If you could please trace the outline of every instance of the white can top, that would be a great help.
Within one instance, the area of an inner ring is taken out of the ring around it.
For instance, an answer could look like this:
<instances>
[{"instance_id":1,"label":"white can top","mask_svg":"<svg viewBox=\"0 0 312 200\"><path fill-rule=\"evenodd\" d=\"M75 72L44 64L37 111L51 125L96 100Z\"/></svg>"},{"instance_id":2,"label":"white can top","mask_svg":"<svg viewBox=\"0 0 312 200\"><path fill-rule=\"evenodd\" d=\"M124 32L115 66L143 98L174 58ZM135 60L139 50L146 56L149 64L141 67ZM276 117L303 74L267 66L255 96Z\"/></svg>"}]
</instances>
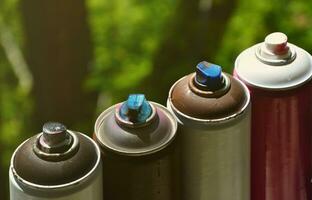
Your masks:
<instances>
[{"instance_id":1,"label":"white can top","mask_svg":"<svg viewBox=\"0 0 312 200\"><path fill-rule=\"evenodd\" d=\"M243 82L250 86L256 87L268 90L286 90L298 87L308 81L312 78L312 62L311 55L301 48L287 42L287 37L284 33L276 32L268 35L263 43L257 44L243 51L237 58L235 62L235 73Z\"/></svg>"}]
</instances>

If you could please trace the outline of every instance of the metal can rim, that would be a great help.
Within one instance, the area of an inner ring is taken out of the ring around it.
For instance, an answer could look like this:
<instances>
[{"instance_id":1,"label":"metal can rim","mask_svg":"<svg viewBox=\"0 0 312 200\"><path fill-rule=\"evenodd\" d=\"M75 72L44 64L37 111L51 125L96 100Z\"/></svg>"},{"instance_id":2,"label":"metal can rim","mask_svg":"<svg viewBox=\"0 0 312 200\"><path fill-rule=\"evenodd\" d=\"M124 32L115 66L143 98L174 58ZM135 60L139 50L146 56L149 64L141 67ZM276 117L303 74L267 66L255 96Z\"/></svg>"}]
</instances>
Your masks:
<instances>
[{"instance_id":1,"label":"metal can rim","mask_svg":"<svg viewBox=\"0 0 312 200\"><path fill-rule=\"evenodd\" d=\"M36 184L28 181L24 179L18 175L14 168L14 160L16 153L21 146L27 142L30 138L29 138L23 142L17 147L12 156L10 163L10 169L16 181L16 182L20 183L25 186L30 188L44 190L56 190L69 187L71 186L80 185L85 182L88 182L87 178L92 176L92 174L96 173L97 169L100 165L101 161L101 152L97 144L90 138L82 133L74 131L68 130L66 131L71 132L77 133L81 135L93 143L93 145L96 149L97 159L95 163L93 168L90 171L80 178L71 182L63 184L57 185L46 185Z\"/></svg>"},{"instance_id":2,"label":"metal can rim","mask_svg":"<svg viewBox=\"0 0 312 200\"><path fill-rule=\"evenodd\" d=\"M181 78L173 84L169 91L169 95L168 98L167 103L170 108L169 108L174 114L178 119L179 123L183 123L183 121L190 121L190 120L201 124L210 125L215 125L230 121L242 115L250 104L250 94L248 89L246 85L240 80L234 77L233 78L238 81L243 88L245 92L247 99L246 97L246 101L244 105L238 112L228 116L222 118L214 119L203 119L187 116L189 115L186 115L177 109L173 104L171 100L171 95L175 86L183 79L187 77L187 75Z\"/></svg>"},{"instance_id":3,"label":"metal can rim","mask_svg":"<svg viewBox=\"0 0 312 200\"><path fill-rule=\"evenodd\" d=\"M174 140L175 139L178 126L178 122L177 121L171 112L164 106L160 104L153 102L150 101L151 105L152 103L155 108L157 113L157 108L160 108L168 114L170 115L171 121L174 125L173 130L168 139L168 140L161 145L156 148L152 149L139 151L135 152L131 152L131 153L114 148L108 146L98 139L99 135L99 130L102 124L104 118L117 106L122 103L119 103L111 106L102 112L98 117L95 123L94 130L95 135L95 139L100 145L102 149L102 147L119 155L134 157L136 157L148 155L158 152L164 149L170 145Z\"/></svg>"}]
</instances>

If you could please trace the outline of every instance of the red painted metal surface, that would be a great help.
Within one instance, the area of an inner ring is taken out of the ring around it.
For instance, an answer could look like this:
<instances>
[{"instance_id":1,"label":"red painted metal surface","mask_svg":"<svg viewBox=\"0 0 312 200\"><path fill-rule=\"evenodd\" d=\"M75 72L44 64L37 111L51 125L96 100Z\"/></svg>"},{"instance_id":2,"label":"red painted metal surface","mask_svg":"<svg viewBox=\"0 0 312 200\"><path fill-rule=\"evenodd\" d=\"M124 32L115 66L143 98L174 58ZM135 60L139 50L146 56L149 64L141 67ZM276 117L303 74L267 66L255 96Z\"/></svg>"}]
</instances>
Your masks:
<instances>
[{"instance_id":1,"label":"red painted metal surface","mask_svg":"<svg viewBox=\"0 0 312 200\"><path fill-rule=\"evenodd\" d=\"M311 182L312 174L312 80L309 83L304 86L288 91L272 92L274 91L265 91L250 87L252 106L252 137L251 170L251 200L312 200L312 186Z\"/></svg>"}]
</instances>

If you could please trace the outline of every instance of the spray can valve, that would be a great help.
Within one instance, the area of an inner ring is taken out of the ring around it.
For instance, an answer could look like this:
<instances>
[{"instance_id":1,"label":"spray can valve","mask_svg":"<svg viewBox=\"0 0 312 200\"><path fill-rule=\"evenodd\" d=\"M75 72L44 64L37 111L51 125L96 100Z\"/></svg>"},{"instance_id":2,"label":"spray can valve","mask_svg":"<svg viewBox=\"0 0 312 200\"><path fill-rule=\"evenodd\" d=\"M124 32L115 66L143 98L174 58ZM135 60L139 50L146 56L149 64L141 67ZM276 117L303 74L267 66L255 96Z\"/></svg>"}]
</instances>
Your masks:
<instances>
[{"instance_id":1,"label":"spray can valve","mask_svg":"<svg viewBox=\"0 0 312 200\"><path fill-rule=\"evenodd\" d=\"M62 153L66 151L70 148L73 139L72 138L68 133L66 128L63 124L56 122L49 122L44 124L42 129L43 131L42 135L38 138L38 145L40 150L46 153Z\"/></svg>"},{"instance_id":2,"label":"spray can valve","mask_svg":"<svg viewBox=\"0 0 312 200\"><path fill-rule=\"evenodd\" d=\"M295 59L296 55L296 53L287 43L288 39L287 36L283 33L279 32L275 32L266 36L266 37L263 44L259 46L259 47L256 52L256 55L259 60L267 64L274 65L283 65L287 64L291 62Z\"/></svg>"},{"instance_id":3,"label":"spray can valve","mask_svg":"<svg viewBox=\"0 0 312 200\"><path fill-rule=\"evenodd\" d=\"M122 104L120 109L119 114L123 120L129 121L133 123L144 123L150 117L152 113L152 109L151 106L146 99L144 94L131 94L130 96L129 94L127 101Z\"/></svg>"},{"instance_id":4,"label":"spray can valve","mask_svg":"<svg viewBox=\"0 0 312 200\"><path fill-rule=\"evenodd\" d=\"M224 84L223 78L222 75L222 68L219 66L218 65L209 63L205 61L203 61L198 64L196 68L196 75L195 79L196 83L202 86L206 87L210 90L214 91L222 88Z\"/></svg>"},{"instance_id":5,"label":"spray can valve","mask_svg":"<svg viewBox=\"0 0 312 200\"><path fill-rule=\"evenodd\" d=\"M279 32L274 32L276 33L272 33L267 36L266 37L264 42L266 50L272 54L281 55L287 54L289 50L289 48L287 45L287 40L288 40L287 36L283 33Z\"/></svg>"}]
</instances>

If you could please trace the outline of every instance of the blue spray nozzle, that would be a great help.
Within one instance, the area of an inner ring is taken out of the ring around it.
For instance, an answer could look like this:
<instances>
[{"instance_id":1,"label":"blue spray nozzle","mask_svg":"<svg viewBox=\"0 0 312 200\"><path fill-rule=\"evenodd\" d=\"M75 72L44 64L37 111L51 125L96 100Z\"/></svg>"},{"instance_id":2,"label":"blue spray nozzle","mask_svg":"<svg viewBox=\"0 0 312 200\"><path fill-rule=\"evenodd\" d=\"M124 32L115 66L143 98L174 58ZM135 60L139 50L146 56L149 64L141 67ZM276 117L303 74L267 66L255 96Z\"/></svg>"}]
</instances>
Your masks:
<instances>
[{"instance_id":1,"label":"blue spray nozzle","mask_svg":"<svg viewBox=\"0 0 312 200\"><path fill-rule=\"evenodd\" d=\"M146 99L144 94L130 94L128 97L127 101L122 104L120 111L120 113L119 113L122 118L122 119L133 122L134 123L142 123L146 121L150 116L152 113L152 109L150 105Z\"/></svg>"},{"instance_id":2,"label":"blue spray nozzle","mask_svg":"<svg viewBox=\"0 0 312 200\"><path fill-rule=\"evenodd\" d=\"M195 76L196 82L209 88L214 90L216 89L220 89L222 86L223 82L222 73L222 69L219 65L213 64L203 61L198 64L196 68L196 78Z\"/></svg>"},{"instance_id":3,"label":"blue spray nozzle","mask_svg":"<svg viewBox=\"0 0 312 200\"><path fill-rule=\"evenodd\" d=\"M142 106L144 103L145 100L146 102L145 95L143 94L132 94L130 95L129 95L127 100L126 102L128 109L135 110L139 110Z\"/></svg>"}]
</instances>

